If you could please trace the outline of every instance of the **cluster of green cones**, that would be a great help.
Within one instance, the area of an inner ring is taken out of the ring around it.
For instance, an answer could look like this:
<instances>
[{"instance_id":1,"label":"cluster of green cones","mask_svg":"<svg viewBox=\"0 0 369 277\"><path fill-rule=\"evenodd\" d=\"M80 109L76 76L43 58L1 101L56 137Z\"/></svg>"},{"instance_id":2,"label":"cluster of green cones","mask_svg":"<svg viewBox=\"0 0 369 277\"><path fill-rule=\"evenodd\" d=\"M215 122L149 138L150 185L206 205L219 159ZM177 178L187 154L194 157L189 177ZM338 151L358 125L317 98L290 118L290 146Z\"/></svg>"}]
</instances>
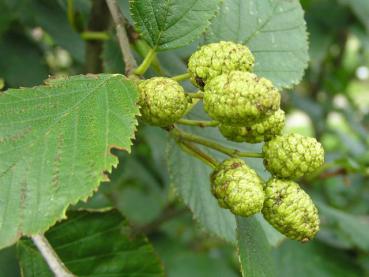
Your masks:
<instances>
[{"instance_id":1,"label":"cluster of green cones","mask_svg":"<svg viewBox=\"0 0 369 277\"><path fill-rule=\"evenodd\" d=\"M320 143L315 138L305 137L298 134L282 134L285 123L285 112L280 108L281 94L271 81L252 73L255 60L251 52L245 45L223 41L202 46L190 58L188 64L188 73L193 84L201 90L204 109L211 119L217 122L220 133L228 140L241 143L264 143L263 150L264 165L271 175L271 179L265 183L242 159L232 158L221 162L211 175L212 193L218 200L220 206L239 216L248 216L261 212L269 223L289 238L305 242L311 240L319 230L319 218L317 209L311 199L294 180L314 172L324 163L324 151ZM143 119L149 124L164 127L174 124L185 115L191 99L178 82L166 77L156 77L138 82L140 97L139 103Z\"/></svg>"}]
</instances>

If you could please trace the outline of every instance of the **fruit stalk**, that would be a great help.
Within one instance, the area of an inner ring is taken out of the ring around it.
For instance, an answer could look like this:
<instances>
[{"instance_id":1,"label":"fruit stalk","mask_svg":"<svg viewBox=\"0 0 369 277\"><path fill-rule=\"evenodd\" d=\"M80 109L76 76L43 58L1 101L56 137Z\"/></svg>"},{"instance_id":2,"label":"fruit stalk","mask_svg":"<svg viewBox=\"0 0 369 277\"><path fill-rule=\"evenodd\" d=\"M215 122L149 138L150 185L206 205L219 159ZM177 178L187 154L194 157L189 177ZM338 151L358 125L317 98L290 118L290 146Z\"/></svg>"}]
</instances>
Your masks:
<instances>
[{"instance_id":1,"label":"fruit stalk","mask_svg":"<svg viewBox=\"0 0 369 277\"><path fill-rule=\"evenodd\" d=\"M263 154L261 153L249 152L238 151L240 150L228 148L219 144L215 142L199 136L176 129L172 129L171 132L172 135L176 136L178 140L182 140L194 142L198 144L200 144L212 149L216 150L227 155L231 157L243 157L258 158L262 158Z\"/></svg>"},{"instance_id":2,"label":"fruit stalk","mask_svg":"<svg viewBox=\"0 0 369 277\"><path fill-rule=\"evenodd\" d=\"M147 70L150 66L154 59L156 55L156 52L154 48L153 48L151 49L150 49L143 61L136 69L134 72L137 75L144 75Z\"/></svg>"},{"instance_id":3,"label":"fruit stalk","mask_svg":"<svg viewBox=\"0 0 369 277\"><path fill-rule=\"evenodd\" d=\"M195 120L181 119L176 122L178 124L179 124L191 126L196 126L204 128L205 127L217 127L219 124L219 122L215 121L211 121Z\"/></svg>"},{"instance_id":4,"label":"fruit stalk","mask_svg":"<svg viewBox=\"0 0 369 277\"><path fill-rule=\"evenodd\" d=\"M182 74L171 77L171 79L180 82L178 81L183 81L189 79L190 79L191 75L188 71L187 73Z\"/></svg>"},{"instance_id":5,"label":"fruit stalk","mask_svg":"<svg viewBox=\"0 0 369 277\"><path fill-rule=\"evenodd\" d=\"M214 169L218 165L218 161L214 158L200 150L200 149L191 143L181 141L183 142L178 142L180 146L184 151L200 160Z\"/></svg>"}]
</instances>

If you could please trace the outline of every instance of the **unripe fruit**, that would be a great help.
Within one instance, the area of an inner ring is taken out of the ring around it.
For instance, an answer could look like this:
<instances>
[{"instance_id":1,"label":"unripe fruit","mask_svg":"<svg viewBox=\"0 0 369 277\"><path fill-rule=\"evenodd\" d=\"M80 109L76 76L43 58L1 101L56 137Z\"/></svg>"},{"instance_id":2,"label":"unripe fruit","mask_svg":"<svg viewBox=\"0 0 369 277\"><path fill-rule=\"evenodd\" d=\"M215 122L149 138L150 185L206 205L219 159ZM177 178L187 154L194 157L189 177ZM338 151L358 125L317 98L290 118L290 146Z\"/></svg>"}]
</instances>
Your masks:
<instances>
[{"instance_id":1,"label":"unripe fruit","mask_svg":"<svg viewBox=\"0 0 369 277\"><path fill-rule=\"evenodd\" d=\"M324 162L324 150L321 144L314 138L307 137L297 134L287 134L289 135L278 136L263 145L264 160L264 164L267 170L273 175L280 178L291 179L296 179L303 176L303 175L312 173L318 169Z\"/></svg>"},{"instance_id":2,"label":"unripe fruit","mask_svg":"<svg viewBox=\"0 0 369 277\"><path fill-rule=\"evenodd\" d=\"M285 123L285 114L283 110L279 109L279 110L258 123L256 123L247 127L241 127L225 125L220 125L219 129L223 136L229 140L237 142L259 143L261 142L270 140L276 136L281 134L283 128Z\"/></svg>"},{"instance_id":3,"label":"unripe fruit","mask_svg":"<svg viewBox=\"0 0 369 277\"><path fill-rule=\"evenodd\" d=\"M243 216L249 216L258 212L262 209L264 199L263 184L261 179L254 170L248 167L243 160L236 158L232 158L224 161L215 169L211 176L212 192L217 199L220 206L229 210L236 215Z\"/></svg>"},{"instance_id":4,"label":"unripe fruit","mask_svg":"<svg viewBox=\"0 0 369 277\"><path fill-rule=\"evenodd\" d=\"M248 126L262 120L271 115L279 109L280 105L280 95L278 91L268 79L258 77L253 73L237 71L232 72L220 75L212 79L205 87L203 100L205 109L210 117L226 125L239 126Z\"/></svg>"},{"instance_id":5,"label":"unripe fruit","mask_svg":"<svg viewBox=\"0 0 369 277\"><path fill-rule=\"evenodd\" d=\"M200 49L193 53L189 60L188 68L193 84L202 89L206 83L211 79L224 73L236 70L243 71L251 71L254 64L254 58L248 47L232 42L221 41L202 46Z\"/></svg>"},{"instance_id":6,"label":"unripe fruit","mask_svg":"<svg viewBox=\"0 0 369 277\"><path fill-rule=\"evenodd\" d=\"M142 116L145 121L150 124L164 127L174 123L183 116L186 111L188 104L188 100L183 88L176 81L163 77L156 77L140 82L138 86L140 93L139 103Z\"/></svg>"},{"instance_id":7,"label":"unripe fruit","mask_svg":"<svg viewBox=\"0 0 369 277\"><path fill-rule=\"evenodd\" d=\"M262 211L264 217L273 227L286 236L291 239L307 242L313 238L319 230L319 225L320 223L317 209L309 195L300 188L298 184L292 181L276 179L272 179L267 182L265 189L265 199Z\"/></svg>"}]
</instances>

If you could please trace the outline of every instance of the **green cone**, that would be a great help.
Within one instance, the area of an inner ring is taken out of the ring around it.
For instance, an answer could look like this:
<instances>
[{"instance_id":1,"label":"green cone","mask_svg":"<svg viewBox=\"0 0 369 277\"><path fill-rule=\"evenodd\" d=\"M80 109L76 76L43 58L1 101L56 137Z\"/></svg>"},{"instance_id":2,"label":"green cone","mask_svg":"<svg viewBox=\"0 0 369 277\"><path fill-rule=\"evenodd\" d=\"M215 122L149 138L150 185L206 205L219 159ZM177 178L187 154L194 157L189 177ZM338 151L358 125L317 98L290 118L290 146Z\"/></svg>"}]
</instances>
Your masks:
<instances>
[{"instance_id":1,"label":"green cone","mask_svg":"<svg viewBox=\"0 0 369 277\"><path fill-rule=\"evenodd\" d=\"M236 70L243 71L251 71L254 64L254 58L248 47L232 42L221 41L202 46L199 50L193 53L189 60L188 68L193 84L202 89L206 83L211 79L224 73Z\"/></svg>"},{"instance_id":2,"label":"green cone","mask_svg":"<svg viewBox=\"0 0 369 277\"><path fill-rule=\"evenodd\" d=\"M253 169L248 167L243 160L235 158L228 159L221 163L214 171L211 176L212 192L213 194L218 200L219 205L224 208L229 209L236 215L243 216L249 216L258 212L262 209L264 199L263 182Z\"/></svg>"},{"instance_id":3,"label":"green cone","mask_svg":"<svg viewBox=\"0 0 369 277\"><path fill-rule=\"evenodd\" d=\"M264 164L267 170L274 176L287 179L295 179L314 172L324 163L324 150L321 144L314 138L307 137L297 134L287 134L289 135L278 136L266 143L263 148L264 158Z\"/></svg>"},{"instance_id":4,"label":"green cone","mask_svg":"<svg viewBox=\"0 0 369 277\"><path fill-rule=\"evenodd\" d=\"M225 125L220 125L219 129L223 136L229 140L237 142L259 143L264 141L268 141L276 136L281 134L283 128L285 123L285 114L283 110L279 109L279 110L258 123L256 123L247 127L241 127Z\"/></svg>"},{"instance_id":5,"label":"green cone","mask_svg":"<svg viewBox=\"0 0 369 277\"><path fill-rule=\"evenodd\" d=\"M258 77L253 73L237 71L233 71L214 78L205 86L204 95L204 107L210 117L226 125L237 126L249 126L262 120L271 115L279 109L280 105L280 95L278 91L268 79Z\"/></svg>"},{"instance_id":6,"label":"green cone","mask_svg":"<svg viewBox=\"0 0 369 277\"><path fill-rule=\"evenodd\" d=\"M291 239L307 242L313 238L319 230L319 225L320 223L317 209L310 197L310 196L301 189L298 184L292 181L276 179L272 179L267 182L265 189L265 199L262 211L264 217L273 227L286 236Z\"/></svg>"},{"instance_id":7,"label":"green cone","mask_svg":"<svg viewBox=\"0 0 369 277\"><path fill-rule=\"evenodd\" d=\"M141 109L140 110L143 118L148 124L165 127L174 123L183 116L186 111L188 105L188 101L183 89L179 84L179 83L169 78L161 77L156 77L142 81L138 85L140 95L139 104Z\"/></svg>"}]
</instances>

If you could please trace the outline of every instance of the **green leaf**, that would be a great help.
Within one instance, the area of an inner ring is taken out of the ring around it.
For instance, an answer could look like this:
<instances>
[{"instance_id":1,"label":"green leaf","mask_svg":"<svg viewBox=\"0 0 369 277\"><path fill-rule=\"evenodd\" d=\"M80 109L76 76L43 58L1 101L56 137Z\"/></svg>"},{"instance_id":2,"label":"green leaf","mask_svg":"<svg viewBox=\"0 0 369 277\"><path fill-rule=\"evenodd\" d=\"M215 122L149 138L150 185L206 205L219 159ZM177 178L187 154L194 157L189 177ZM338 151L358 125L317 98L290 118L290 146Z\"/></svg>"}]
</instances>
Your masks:
<instances>
[{"instance_id":1,"label":"green leaf","mask_svg":"<svg viewBox=\"0 0 369 277\"><path fill-rule=\"evenodd\" d=\"M125 71L125 66L123 62L121 51L118 43L116 39L115 38L109 40L105 42L104 43L102 56L104 64L104 72L111 73L124 73Z\"/></svg>"},{"instance_id":2,"label":"green leaf","mask_svg":"<svg viewBox=\"0 0 369 277\"><path fill-rule=\"evenodd\" d=\"M0 250L0 263L1 275L7 277L17 277L21 276L19 271L19 267L16 255L15 247L14 246Z\"/></svg>"},{"instance_id":3,"label":"green leaf","mask_svg":"<svg viewBox=\"0 0 369 277\"><path fill-rule=\"evenodd\" d=\"M348 18L347 9L337 4L336 0L326 0L324 1L311 1L309 7L305 9L305 17L308 25L310 45L310 60L312 69L319 72L321 64L328 53L330 45L332 44L335 37L340 31L350 25ZM310 74L311 78L314 76L311 72ZM325 16L329 13L329 17Z\"/></svg>"},{"instance_id":4,"label":"green leaf","mask_svg":"<svg viewBox=\"0 0 369 277\"><path fill-rule=\"evenodd\" d=\"M235 242L235 216L227 210L219 207L217 201L211 193L210 188L210 175L211 171L209 167L181 150L172 139L168 145L167 153L168 151L168 164L170 180L175 187L177 192L182 198L186 205L190 207L194 215L195 219L205 226L207 230L228 241Z\"/></svg>"},{"instance_id":5,"label":"green leaf","mask_svg":"<svg viewBox=\"0 0 369 277\"><path fill-rule=\"evenodd\" d=\"M276 247L280 245L286 238L285 236L280 233L265 220L261 213L258 214L254 216L262 228L269 243L272 247Z\"/></svg>"},{"instance_id":6,"label":"green leaf","mask_svg":"<svg viewBox=\"0 0 369 277\"><path fill-rule=\"evenodd\" d=\"M5 2L0 2L0 39L2 35L7 29L8 29L13 19L14 19L14 15L13 15L8 7Z\"/></svg>"},{"instance_id":7,"label":"green leaf","mask_svg":"<svg viewBox=\"0 0 369 277\"><path fill-rule=\"evenodd\" d=\"M119 154L119 166L115 169L113 171L110 177L111 181L110 183L102 187L103 191L113 202L115 207L125 215L130 222L139 225L147 224L157 218L166 204L167 192L165 188L162 188L162 184L155 174L145 163L140 160L134 150L131 156Z\"/></svg>"},{"instance_id":8,"label":"green leaf","mask_svg":"<svg viewBox=\"0 0 369 277\"><path fill-rule=\"evenodd\" d=\"M366 0L354 0L356 1L348 0L342 0L338 1L350 7L354 13L366 28L369 33L369 15L368 17L369 11L369 2Z\"/></svg>"},{"instance_id":9,"label":"green leaf","mask_svg":"<svg viewBox=\"0 0 369 277\"><path fill-rule=\"evenodd\" d=\"M309 277L313 276L326 277L338 276L347 277L351 277L364 276L358 267L352 261L348 255L336 248L332 248L318 242L314 241L304 244L289 240L288 240L279 248L274 250L274 255L276 264L278 267L278 276L282 277L289 276Z\"/></svg>"},{"instance_id":10,"label":"green leaf","mask_svg":"<svg viewBox=\"0 0 369 277\"><path fill-rule=\"evenodd\" d=\"M0 41L0 75L5 81L8 87L32 86L38 84L47 78L49 72L46 63L43 59L43 54L36 44L23 34L15 32L5 33Z\"/></svg>"},{"instance_id":11,"label":"green leaf","mask_svg":"<svg viewBox=\"0 0 369 277\"><path fill-rule=\"evenodd\" d=\"M181 47L189 44L201 35L210 24L210 20L214 17L219 5L220 0L209 0L205 1L197 0L174 0L170 1L166 0L130 0L130 10L136 26L144 38L152 48L159 50L166 50Z\"/></svg>"},{"instance_id":12,"label":"green leaf","mask_svg":"<svg viewBox=\"0 0 369 277\"><path fill-rule=\"evenodd\" d=\"M62 47L70 53L72 57L80 63L84 63L85 59L85 44L78 33L75 32L69 24L66 15L66 11L61 8L57 1L39 0L33 0L28 4L28 8L33 16L36 24L44 29L53 39L56 44Z\"/></svg>"},{"instance_id":13,"label":"green leaf","mask_svg":"<svg viewBox=\"0 0 369 277\"><path fill-rule=\"evenodd\" d=\"M323 228L330 227L335 230L336 236L339 235L345 242L350 244L356 248L360 249L364 251L369 252L369 218L366 216L359 216L350 214L330 207L320 202L317 202L318 207L321 214L321 219L323 224ZM322 231L326 231L324 228Z\"/></svg>"},{"instance_id":14,"label":"green leaf","mask_svg":"<svg viewBox=\"0 0 369 277\"><path fill-rule=\"evenodd\" d=\"M68 220L61 222L44 234L58 255L69 270L78 276L163 276L163 269L158 258L154 252L146 237L140 236L133 237L127 221L115 210L104 212L99 212L77 211L68 213ZM29 239L21 239L17 245L18 255L20 259L20 264L22 271L24 277L49 277L53 276L43 258Z\"/></svg>"},{"instance_id":15,"label":"green leaf","mask_svg":"<svg viewBox=\"0 0 369 277\"><path fill-rule=\"evenodd\" d=\"M274 273L273 262L271 254L271 248L260 224L254 217L237 217L238 245L238 251L241 264L242 276L249 277L271 277L275 275Z\"/></svg>"},{"instance_id":16,"label":"green leaf","mask_svg":"<svg viewBox=\"0 0 369 277\"><path fill-rule=\"evenodd\" d=\"M135 86L122 75L101 74L100 75L77 76L66 79L48 80L44 86L29 88L8 90L0 95L0 222L0 248L13 244L21 235L31 235L45 231L59 219L63 217L68 206L88 197L96 190L100 182L107 180L105 173L111 171L112 166L117 166L118 159L110 153L112 147L129 151L135 128L138 109L136 105L137 93Z\"/></svg>"},{"instance_id":17,"label":"green leaf","mask_svg":"<svg viewBox=\"0 0 369 277\"><path fill-rule=\"evenodd\" d=\"M206 36L207 42L223 40L228 40L238 42L247 45L255 56L256 61L254 70L256 74L267 78L271 80L279 87L290 87L300 81L307 66L308 58L308 46L306 28L306 24L303 15L303 11L298 0L224 0L220 13L215 19L211 26L209 31Z\"/></svg>"},{"instance_id":18,"label":"green leaf","mask_svg":"<svg viewBox=\"0 0 369 277\"><path fill-rule=\"evenodd\" d=\"M162 237L154 242L153 241L155 249L158 253L163 261L167 275L171 277L204 277L208 276L215 277L236 277L240 274L233 268L229 257L231 253L225 253L225 245L218 247L214 246L208 250L201 250L191 249L188 244L179 241L181 239L175 238Z\"/></svg>"}]
</instances>

